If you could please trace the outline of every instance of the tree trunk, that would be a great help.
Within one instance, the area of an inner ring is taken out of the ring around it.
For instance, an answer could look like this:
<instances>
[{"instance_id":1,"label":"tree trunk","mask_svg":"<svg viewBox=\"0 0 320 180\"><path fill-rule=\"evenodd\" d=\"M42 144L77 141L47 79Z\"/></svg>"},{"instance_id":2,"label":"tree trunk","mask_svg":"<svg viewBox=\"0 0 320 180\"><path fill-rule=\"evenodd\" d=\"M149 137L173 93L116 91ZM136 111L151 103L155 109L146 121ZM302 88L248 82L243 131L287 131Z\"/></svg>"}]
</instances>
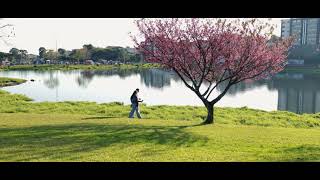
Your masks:
<instances>
[{"instance_id":1,"label":"tree trunk","mask_svg":"<svg viewBox=\"0 0 320 180\"><path fill-rule=\"evenodd\" d=\"M213 124L214 122L214 105L212 104L208 104L204 105L206 106L208 114L207 113L207 117L206 120L202 123L205 124Z\"/></svg>"}]
</instances>

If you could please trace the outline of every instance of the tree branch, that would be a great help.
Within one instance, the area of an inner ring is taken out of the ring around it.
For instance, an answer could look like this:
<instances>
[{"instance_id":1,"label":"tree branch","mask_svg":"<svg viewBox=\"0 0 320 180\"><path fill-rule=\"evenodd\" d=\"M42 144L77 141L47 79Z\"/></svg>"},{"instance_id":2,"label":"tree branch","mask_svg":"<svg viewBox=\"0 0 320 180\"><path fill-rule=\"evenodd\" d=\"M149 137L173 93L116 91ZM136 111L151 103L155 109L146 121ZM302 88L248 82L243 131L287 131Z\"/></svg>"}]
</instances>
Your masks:
<instances>
[{"instance_id":1,"label":"tree branch","mask_svg":"<svg viewBox=\"0 0 320 180\"><path fill-rule=\"evenodd\" d=\"M0 26L0 29L5 28L3 27L14 26L11 24L6 24L2 26Z\"/></svg>"},{"instance_id":2,"label":"tree branch","mask_svg":"<svg viewBox=\"0 0 320 180\"><path fill-rule=\"evenodd\" d=\"M179 72L179 71L174 68L172 69L177 73L180 78L184 83L187 87L193 91L195 91L195 89L191 86L190 86Z\"/></svg>"},{"instance_id":3,"label":"tree branch","mask_svg":"<svg viewBox=\"0 0 320 180\"><path fill-rule=\"evenodd\" d=\"M229 81L227 86L221 94L217 97L211 101L209 102L212 104L214 104L218 102L227 92L234 83L235 85L235 82L230 80L231 81Z\"/></svg>"},{"instance_id":4,"label":"tree branch","mask_svg":"<svg viewBox=\"0 0 320 180\"><path fill-rule=\"evenodd\" d=\"M215 87L214 85L213 89L216 88L218 82L220 83L225 74L227 70L225 69L223 74L220 78L219 81L216 82ZM205 96L209 91L211 87L212 83L210 80L210 85L207 89L202 95ZM206 99L207 99L213 90L211 90L209 94Z\"/></svg>"}]
</instances>

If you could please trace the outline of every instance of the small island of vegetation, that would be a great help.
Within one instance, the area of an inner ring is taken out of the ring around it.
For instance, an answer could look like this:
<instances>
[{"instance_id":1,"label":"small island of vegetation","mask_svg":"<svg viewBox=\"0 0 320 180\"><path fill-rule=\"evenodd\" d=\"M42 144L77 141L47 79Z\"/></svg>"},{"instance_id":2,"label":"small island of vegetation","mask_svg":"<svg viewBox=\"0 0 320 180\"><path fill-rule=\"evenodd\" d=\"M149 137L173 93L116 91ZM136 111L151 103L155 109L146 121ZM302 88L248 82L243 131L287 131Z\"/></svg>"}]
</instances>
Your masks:
<instances>
[{"instance_id":1,"label":"small island of vegetation","mask_svg":"<svg viewBox=\"0 0 320 180\"><path fill-rule=\"evenodd\" d=\"M20 84L26 82L26 80L14 78L0 77L0 87L11 86Z\"/></svg>"}]
</instances>

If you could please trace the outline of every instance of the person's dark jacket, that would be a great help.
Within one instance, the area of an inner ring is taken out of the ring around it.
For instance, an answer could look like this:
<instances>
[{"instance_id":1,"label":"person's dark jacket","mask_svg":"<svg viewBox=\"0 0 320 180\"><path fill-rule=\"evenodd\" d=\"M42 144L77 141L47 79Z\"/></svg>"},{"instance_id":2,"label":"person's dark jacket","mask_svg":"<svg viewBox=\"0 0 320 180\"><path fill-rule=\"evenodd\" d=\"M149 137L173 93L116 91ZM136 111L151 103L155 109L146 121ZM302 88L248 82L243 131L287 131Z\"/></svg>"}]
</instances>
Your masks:
<instances>
[{"instance_id":1,"label":"person's dark jacket","mask_svg":"<svg viewBox=\"0 0 320 180\"><path fill-rule=\"evenodd\" d=\"M137 106L140 104L138 103L143 101L139 101L137 95L135 94L133 94L130 99L131 99L131 103Z\"/></svg>"},{"instance_id":2,"label":"person's dark jacket","mask_svg":"<svg viewBox=\"0 0 320 180\"><path fill-rule=\"evenodd\" d=\"M131 103L137 105L138 105L138 99L136 95L137 94L133 94L130 99L131 99Z\"/></svg>"}]
</instances>

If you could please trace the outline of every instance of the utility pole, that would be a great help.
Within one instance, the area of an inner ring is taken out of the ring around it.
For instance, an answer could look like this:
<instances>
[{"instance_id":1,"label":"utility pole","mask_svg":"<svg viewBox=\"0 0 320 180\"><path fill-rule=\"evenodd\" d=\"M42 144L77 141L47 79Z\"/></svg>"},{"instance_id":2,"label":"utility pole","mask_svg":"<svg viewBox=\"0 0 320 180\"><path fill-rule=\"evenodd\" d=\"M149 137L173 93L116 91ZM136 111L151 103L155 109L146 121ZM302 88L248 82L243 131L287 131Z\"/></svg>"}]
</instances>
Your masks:
<instances>
[{"instance_id":1,"label":"utility pole","mask_svg":"<svg viewBox=\"0 0 320 180\"><path fill-rule=\"evenodd\" d=\"M56 61L58 61L57 58L57 53L58 55L57 48L57 39L56 41Z\"/></svg>"}]
</instances>

